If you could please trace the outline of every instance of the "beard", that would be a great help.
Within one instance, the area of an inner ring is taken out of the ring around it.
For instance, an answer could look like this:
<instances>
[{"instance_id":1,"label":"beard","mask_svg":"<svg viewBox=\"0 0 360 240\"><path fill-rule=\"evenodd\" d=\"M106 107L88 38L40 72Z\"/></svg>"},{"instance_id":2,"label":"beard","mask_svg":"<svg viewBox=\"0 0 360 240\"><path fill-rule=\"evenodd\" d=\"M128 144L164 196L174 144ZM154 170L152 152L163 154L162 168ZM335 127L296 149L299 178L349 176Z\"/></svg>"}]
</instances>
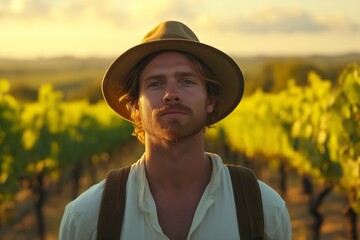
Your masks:
<instances>
[{"instance_id":1,"label":"beard","mask_svg":"<svg viewBox=\"0 0 360 240\"><path fill-rule=\"evenodd\" d=\"M166 105L158 109L155 109L152 118L142 118L142 125L145 132L152 137L156 139L161 140L168 142L177 142L191 137L204 130L206 124L207 116L206 112L206 108L204 105L203 113L194 114L193 110L185 106L177 103L169 105ZM167 118L162 116L168 111L172 111L174 110L178 110L186 114L185 117L187 119L181 119L184 117L176 118Z\"/></svg>"}]
</instances>

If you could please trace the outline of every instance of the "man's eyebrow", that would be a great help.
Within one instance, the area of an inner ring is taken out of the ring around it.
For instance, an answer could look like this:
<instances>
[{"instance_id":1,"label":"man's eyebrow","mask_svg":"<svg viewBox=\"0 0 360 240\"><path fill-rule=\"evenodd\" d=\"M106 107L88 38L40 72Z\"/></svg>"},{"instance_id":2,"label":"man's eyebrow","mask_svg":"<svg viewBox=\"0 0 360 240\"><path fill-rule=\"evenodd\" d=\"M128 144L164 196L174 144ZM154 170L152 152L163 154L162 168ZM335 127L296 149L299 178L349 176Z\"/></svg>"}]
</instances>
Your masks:
<instances>
[{"instance_id":1,"label":"man's eyebrow","mask_svg":"<svg viewBox=\"0 0 360 240\"><path fill-rule=\"evenodd\" d=\"M193 72L177 72L176 74L175 72L175 77L197 77L198 75Z\"/></svg>"},{"instance_id":2,"label":"man's eyebrow","mask_svg":"<svg viewBox=\"0 0 360 240\"><path fill-rule=\"evenodd\" d=\"M161 74L157 74L155 75L151 75L147 76L144 80L146 81L157 80L164 79L165 77L165 75Z\"/></svg>"},{"instance_id":3,"label":"man's eyebrow","mask_svg":"<svg viewBox=\"0 0 360 240\"><path fill-rule=\"evenodd\" d=\"M176 72L175 75L176 78L187 77L198 77L198 75L196 73L192 72ZM145 78L144 80L147 81L156 80L160 80L166 78L166 75L164 74L153 74L155 75L150 75Z\"/></svg>"}]
</instances>

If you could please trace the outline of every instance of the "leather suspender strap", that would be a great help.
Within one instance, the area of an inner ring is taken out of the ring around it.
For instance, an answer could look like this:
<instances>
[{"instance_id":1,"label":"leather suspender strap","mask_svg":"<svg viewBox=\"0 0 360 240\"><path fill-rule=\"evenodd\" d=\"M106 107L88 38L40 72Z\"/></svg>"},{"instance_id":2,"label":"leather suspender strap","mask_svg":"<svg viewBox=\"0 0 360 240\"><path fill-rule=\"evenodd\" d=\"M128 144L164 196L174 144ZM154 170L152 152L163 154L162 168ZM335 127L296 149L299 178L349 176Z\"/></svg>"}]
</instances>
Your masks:
<instances>
[{"instance_id":1,"label":"leather suspender strap","mask_svg":"<svg viewBox=\"0 0 360 240\"><path fill-rule=\"evenodd\" d=\"M98 221L97 234L97 240L111 240L120 239L121 230L125 208L126 192L127 179L131 168L131 165L123 168L117 169L111 171L107 174L106 179L104 190L102 197L99 215Z\"/></svg>"},{"instance_id":2,"label":"leather suspender strap","mask_svg":"<svg viewBox=\"0 0 360 240\"><path fill-rule=\"evenodd\" d=\"M260 188L257 179L254 174L253 171L247 168L239 166L227 165L231 177L236 208L236 212L237 216L240 235L241 240L262 240L264 233L264 222L263 211Z\"/></svg>"},{"instance_id":3,"label":"leather suspender strap","mask_svg":"<svg viewBox=\"0 0 360 240\"><path fill-rule=\"evenodd\" d=\"M250 169L238 166L227 165L231 178L233 188L238 224L241 240L262 240L264 233L264 223L262 203L260 189L256 178L254 174ZM107 175L99 213L97 232L97 240L114 240L120 238L125 207L127 179L131 168L131 166L110 171Z\"/></svg>"}]
</instances>

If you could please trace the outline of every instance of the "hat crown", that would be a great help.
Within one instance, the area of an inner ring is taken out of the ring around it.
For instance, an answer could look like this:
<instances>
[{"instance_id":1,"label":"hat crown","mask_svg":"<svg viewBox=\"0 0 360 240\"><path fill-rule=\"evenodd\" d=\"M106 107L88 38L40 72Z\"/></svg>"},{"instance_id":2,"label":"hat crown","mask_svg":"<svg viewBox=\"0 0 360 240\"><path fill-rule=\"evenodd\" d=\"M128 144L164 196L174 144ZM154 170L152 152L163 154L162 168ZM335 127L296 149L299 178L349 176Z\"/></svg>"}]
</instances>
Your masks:
<instances>
[{"instance_id":1,"label":"hat crown","mask_svg":"<svg viewBox=\"0 0 360 240\"><path fill-rule=\"evenodd\" d=\"M197 42L199 42L199 40L193 31L183 23L175 21L164 21L158 25L145 35L146 36L142 39L142 43L152 42L152 41L181 39L182 40L187 40Z\"/></svg>"}]
</instances>

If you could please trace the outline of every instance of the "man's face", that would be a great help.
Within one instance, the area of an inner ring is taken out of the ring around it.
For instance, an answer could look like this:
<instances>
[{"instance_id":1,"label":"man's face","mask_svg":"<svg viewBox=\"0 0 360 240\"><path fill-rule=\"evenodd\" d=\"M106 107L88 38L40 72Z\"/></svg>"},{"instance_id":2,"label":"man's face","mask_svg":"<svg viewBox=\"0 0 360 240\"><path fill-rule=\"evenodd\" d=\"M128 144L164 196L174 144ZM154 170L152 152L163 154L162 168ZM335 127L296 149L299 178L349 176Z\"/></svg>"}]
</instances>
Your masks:
<instances>
[{"instance_id":1,"label":"man's face","mask_svg":"<svg viewBox=\"0 0 360 240\"><path fill-rule=\"evenodd\" d=\"M143 128L147 136L158 140L173 141L178 141L194 135L199 132L204 130L207 114L212 112L214 105L208 100L206 90L205 81L199 77L190 61L185 55L175 52L164 52L155 57L144 69L140 77L140 85L138 107L141 116Z\"/></svg>"}]
</instances>

